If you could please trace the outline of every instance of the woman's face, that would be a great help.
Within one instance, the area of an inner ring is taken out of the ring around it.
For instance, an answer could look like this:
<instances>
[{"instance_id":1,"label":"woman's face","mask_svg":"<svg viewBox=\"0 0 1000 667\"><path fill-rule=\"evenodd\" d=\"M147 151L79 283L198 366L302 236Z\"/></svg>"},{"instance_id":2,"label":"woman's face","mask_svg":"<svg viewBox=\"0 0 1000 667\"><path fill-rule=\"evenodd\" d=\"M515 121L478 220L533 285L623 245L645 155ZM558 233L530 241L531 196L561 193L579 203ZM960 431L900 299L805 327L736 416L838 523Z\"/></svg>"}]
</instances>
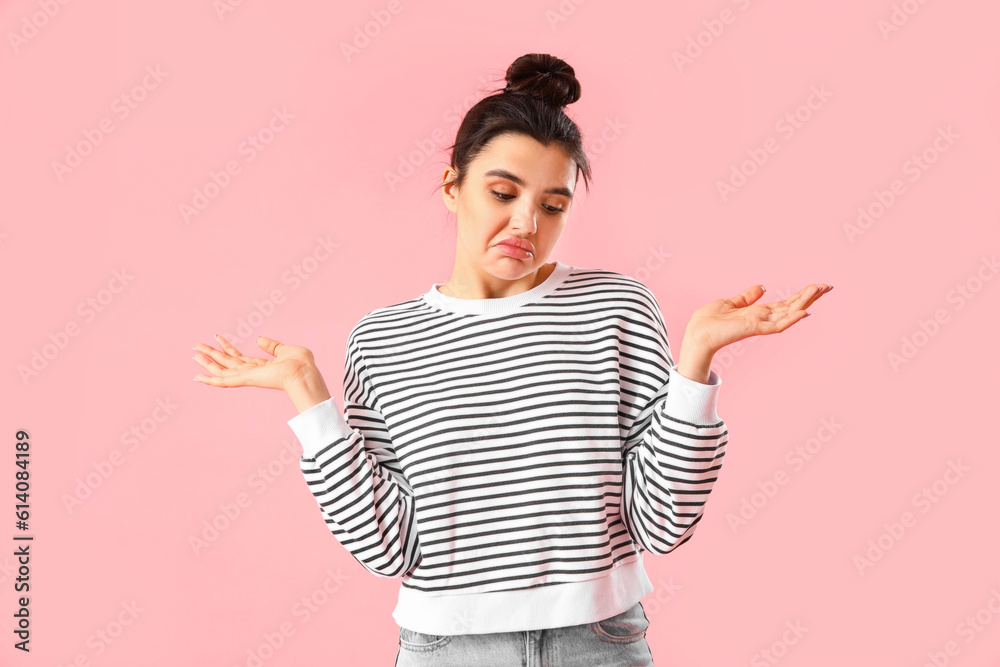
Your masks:
<instances>
[{"instance_id":1,"label":"woman's face","mask_svg":"<svg viewBox=\"0 0 1000 667\"><path fill-rule=\"evenodd\" d=\"M458 174L449 167L445 172L443 193L446 205L457 217L457 263L473 264L499 279L516 280L537 270L545 264L564 227L571 203L577 174L576 165L558 145L544 146L533 138L520 134L505 134L493 138L470 164L462 188L456 188L451 182ZM504 251L500 243L511 236L531 244L528 252Z\"/></svg>"}]
</instances>

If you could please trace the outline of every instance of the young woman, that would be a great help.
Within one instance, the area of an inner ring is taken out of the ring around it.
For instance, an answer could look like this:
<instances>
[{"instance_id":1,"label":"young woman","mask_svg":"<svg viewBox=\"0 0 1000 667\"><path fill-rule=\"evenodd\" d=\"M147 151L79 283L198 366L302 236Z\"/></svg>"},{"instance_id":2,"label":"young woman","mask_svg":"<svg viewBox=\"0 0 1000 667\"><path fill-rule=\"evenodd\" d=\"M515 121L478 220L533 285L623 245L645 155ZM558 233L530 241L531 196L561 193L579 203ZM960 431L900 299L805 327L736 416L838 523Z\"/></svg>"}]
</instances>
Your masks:
<instances>
[{"instance_id":1,"label":"young woman","mask_svg":"<svg viewBox=\"0 0 1000 667\"><path fill-rule=\"evenodd\" d=\"M724 458L729 431L715 411L721 379L710 367L714 354L727 345L750 336L780 333L807 315L806 309L832 287L813 283L785 301L757 304L765 289L758 284L729 299L719 298L694 312L685 330L678 363L674 363L659 305L651 291L636 279L611 270L578 268L549 258L567 220L581 174L589 188L590 171L578 128L562 109L580 98L581 88L570 65L550 55L530 54L517 58L507 71L507 87L472 106L461 124L442 183L444 202L457 218L456 256L451 278L415 298L369 312L350 331L346 357L344 414L338 409L309 350L262 337L257 342L273 359L247 357L218 335L220 350L199 344L197 360L210 374L195 379L217 387L253 386L286 390L299 413L287 422L303 446L301 468L331 533L374 576L402 578L394 618L400 627L397 665L653 665L645 637L648 621L639 600L654 590L642 565L643 553L666 554L691 539Z\"/></svg>"}]
</instances>

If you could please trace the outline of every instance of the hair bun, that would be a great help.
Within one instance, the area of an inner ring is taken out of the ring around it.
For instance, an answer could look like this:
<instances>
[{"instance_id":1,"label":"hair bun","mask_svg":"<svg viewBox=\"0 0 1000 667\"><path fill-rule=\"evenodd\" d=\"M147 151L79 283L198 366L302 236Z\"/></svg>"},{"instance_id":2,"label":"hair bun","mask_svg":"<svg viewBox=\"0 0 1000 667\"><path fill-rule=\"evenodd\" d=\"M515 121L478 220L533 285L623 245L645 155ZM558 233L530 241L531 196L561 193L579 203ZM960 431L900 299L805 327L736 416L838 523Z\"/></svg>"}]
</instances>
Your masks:
<instances>
[{"instance_id":1,"label":"hair bun","mask_svg":"<svg viewBox=\"0 0 1000 667\"><path fill-rule=\"evenodd\" d=\"M560 107L576 102L581 97L581 87L571 66L559 58L546 54L533 54L524 55L516 59L508 68L506 74L507 86L504 90L505 93L521 93L539 97L547 103Z\"/></svg>"}]
</instances>

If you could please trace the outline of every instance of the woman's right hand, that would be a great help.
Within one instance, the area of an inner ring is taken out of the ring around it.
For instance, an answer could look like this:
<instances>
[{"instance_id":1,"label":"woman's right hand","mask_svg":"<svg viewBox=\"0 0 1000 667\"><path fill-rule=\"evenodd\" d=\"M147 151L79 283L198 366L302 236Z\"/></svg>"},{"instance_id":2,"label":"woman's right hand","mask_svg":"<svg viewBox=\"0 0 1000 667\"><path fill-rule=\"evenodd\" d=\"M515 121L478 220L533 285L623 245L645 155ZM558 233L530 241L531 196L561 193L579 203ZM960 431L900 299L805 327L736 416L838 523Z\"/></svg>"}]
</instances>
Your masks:
<instances>
[{"instance_id":1,"label":"woman's right hand","mask_svg":"<svg viewBox=\"0 0 1000 667\"><path fill-rule=\"evenodd\" d=\"M200 343L193 348L200 353L193 358L213 375L200 374L193 379L215 387L231 387L250 386L286 390L306 374L316 372L313 353L305 347L284 344L266 337L258 337L257 344L267 353L273 355L275 359L262 359L244 355L222 336L216 335L222 351Z\"/></svg>"}]
</instances>

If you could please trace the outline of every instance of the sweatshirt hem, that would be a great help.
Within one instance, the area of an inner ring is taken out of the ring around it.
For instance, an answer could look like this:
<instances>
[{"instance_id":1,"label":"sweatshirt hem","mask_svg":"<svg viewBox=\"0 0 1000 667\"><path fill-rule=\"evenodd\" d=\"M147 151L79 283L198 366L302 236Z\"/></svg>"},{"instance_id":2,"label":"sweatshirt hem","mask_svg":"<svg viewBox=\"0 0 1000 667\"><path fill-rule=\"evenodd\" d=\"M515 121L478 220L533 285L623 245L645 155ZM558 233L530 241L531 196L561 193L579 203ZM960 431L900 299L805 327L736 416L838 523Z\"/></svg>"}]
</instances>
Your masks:
<instances>
[{"instance_id":1,"label":"sweatshirt hem","mask_svg":"<svg viewBox=\"0 0 1000 667\"><path fill-rule=\"evenodd\" d=\"M538 586L526 589L467 594L431 595L400 585L398 603L392 615L398 626L418 632L442 636L534 630L584 624L606 619L628 610L654 589L643 566L641 551L637 551L637 558L614 569L603 577L583 581Z\"/></svg>"}]
</instances>

